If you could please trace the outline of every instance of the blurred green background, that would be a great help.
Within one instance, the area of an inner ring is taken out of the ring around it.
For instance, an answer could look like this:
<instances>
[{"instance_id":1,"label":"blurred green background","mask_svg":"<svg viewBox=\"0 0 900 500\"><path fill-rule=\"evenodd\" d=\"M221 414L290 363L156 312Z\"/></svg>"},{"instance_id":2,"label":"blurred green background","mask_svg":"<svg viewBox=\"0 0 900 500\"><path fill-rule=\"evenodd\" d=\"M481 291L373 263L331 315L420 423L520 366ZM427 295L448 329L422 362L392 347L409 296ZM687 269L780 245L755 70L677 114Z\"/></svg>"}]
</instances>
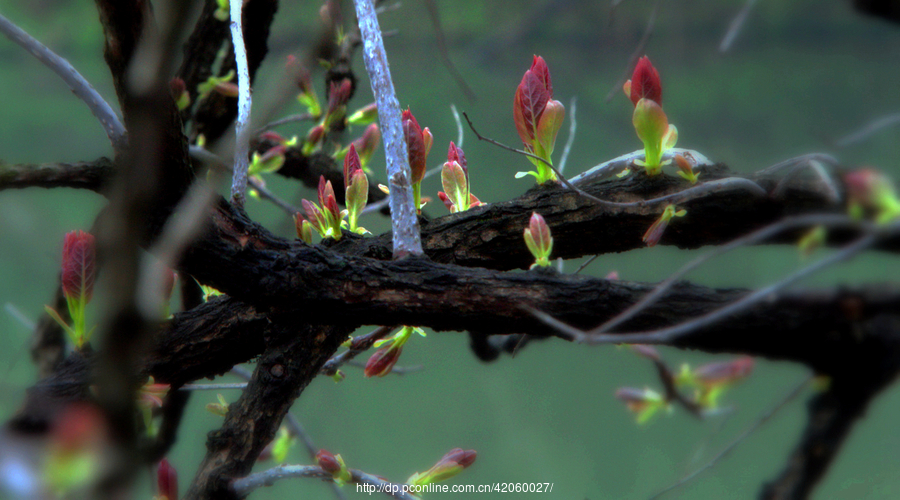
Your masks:
<instances>
[{"instance_id":1,"label":"blurred green background","mask_svg":"<svg viewBox=\"0 0 900 500\"><path fill-rule=\"evenodd\" d=\"M398 481L426 469L451 447L476 448L479 460L456 483L553 482L552 499L644 498L700 466L807 375L803 366L759 360L754 375L725 396L732 413L699 423L679 409L640 428L612 394L620 386L660 387L651 364L623 349L577 346L556 340L531 344L514 357L483 365L470 354L464 333L436 333L411 340L400 363L424 366L424 371L367 381L357 367L345 367L347 379L338 385L326 377L315 380L293 408L318 446L343 455L349 465ZM760 2L728 54L718 53L719 42L744 1L663 1L653 35L645 49L662 75L666 113L679 130L679 146L693 148L740 171L754 171L791 156L815 151L836 154L845 165L874 165L900 178L900 128L886 129L851 147L837 149L833 141L880 116L900 111L900 27L854 13L848 1ZM450 104L468 112L481 132L513 146L518 142L510 111L514 90L535 53L544 56L550 66L556 98L567 106L577 96L577 132L566 170L569 176L640 146L630 123L631 105L618 88L608 103L606 96L623 75L655 2L624 2L613 11L608 2L552 0L527 2L435 0L451 59L478 99L469 101L442 64L435 31L425 2L408 2L380 16L400 105L411 107L421 125L432 128L436 144L429 163L439 165L449 140L458 138ZM14 413L35 373L28 360L29 329L10 310L36 321L55 290L63 233L89 227L105 200L90 192L34 189L0 191L0 357L0 419ZM0 160L10 163L90 160L112 152L99 124L56 76L5 38L0 40ZM900 493L900 460L895 422L900 418L900 393L894 388L879 398L851 435L815 498L896 498ZM806 392L717 466L667 498L750 498L781 470L804 425ZM105 97L115 99L102 56L102 34L90 2L0 0L0 11L70 61ZM270 41L271 52L258 77L255 110L262 109L281 79L286 54L304 55L316 32L318 2L284 1ZM704 285L757 287L804 264L793 247L742 249L705 266L690 278ZM487 202L506 200L530 188L531 179L513 180L513 174L530 166L524 159L476 140L467 129L464 144L474 193ZM586 271L602 276L615 269L623 280L659 281L697 254L668 247L599 257ZM183 491L205 450L205 437L222 419L202 410L216 392L197 393L170 459L180 470ZM805 282L806 286L892 281L900 274L897 258L871 253ZM256 493L254 498L330 498L326 484L292 479ZM289 220L271 205L253 201L248 208L255 219L285 236L293 237ZM267 180L272 189L293 202L313 193L271 175ZM726 359L692 352L662 350L672 366ZM351 109L372 100L359 54L355 66L362 83ZM375 233L386 230L388 221L376 216L362 223ZM278 116L301 111L294 100L279 105ZM310 463L299 445L287 459L292 463ZM284 135L305 134L309 124L279 128ZM440 179L427 179L424 190L434 198ZM566 124L557 143L557 159L569 130ZM433 216L445 213L437 203L428 210ZM237 392L223 392L227 400L237 399ZM581 260L564 264L571 273ZM363 498L347 486L349 498Z\"/></svg>"}]
</instances>

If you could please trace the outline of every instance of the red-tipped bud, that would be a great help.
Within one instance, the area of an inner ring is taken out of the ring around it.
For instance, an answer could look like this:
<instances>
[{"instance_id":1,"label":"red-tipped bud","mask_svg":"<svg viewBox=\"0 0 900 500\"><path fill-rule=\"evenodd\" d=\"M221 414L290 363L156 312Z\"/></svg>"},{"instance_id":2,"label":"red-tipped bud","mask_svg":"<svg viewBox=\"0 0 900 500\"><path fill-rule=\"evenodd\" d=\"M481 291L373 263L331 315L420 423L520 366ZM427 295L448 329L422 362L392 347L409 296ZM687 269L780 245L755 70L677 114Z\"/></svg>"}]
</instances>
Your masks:
<instances>
[{"instance_id":1,"label":"red-tipped bud","mask_svg":"<svg viewBox=\"0 0 900 500\"><path fill-rule=\"evenodd\" d=\"M276 145L284 145L288 140L276 132L272 131L266 131L259 135L258 139L261 143L266 142L274 143Z\"/></svg>"},{"instance_id":2,"label":"red-tipped bud","mask_svg":"<svg viewBox=\"0 0 900 500\"><path fill-rule=\"evenodd\" d=\"M162 499L169 500L178 500L178 476L177 471L169 462L165 457L159 463L157 469L157 480L158 492Z\"/></svg>"},{"instance_id":3,"label":"red-tipped bud","mask_svg":"<svg viewBox=\"0 0 900 500\"><path fill-rule=\"evenodd\" d=\"M534 211L529 221L529 225L524 232L524 237L529 250L535 258L534 266L546 267L550 265L549 258L552 251L552 246L553 242L549 227L543 217Z\"/></svg>"},{"instance_id":4,"label":"red-tipped bud","mask_svg":"<svg viewBox=\"0 0 900 500\"><path fill-rule=\"evenodd\" d=\"M189 106L191 101L190 95L187 91L185 83L181 78L175 77L170 82L170 91L178 109L183 110Z\"/></svg>"},{"instance_id":5,"label":"red-tipped bud","mask_svg":"<svg viewBox=\"0 0 900 500\"><path fill-rule=\"evenodd\" d=\"M92 234L78 230L67 233L64 240L61 281L63 293L68 300L80 300L85 304L90 301L92 295L95 271L95 240Z\"/></svg>"},{"instance_id":6,"label":"red-tipped bud","mask_svg":"<svg viewBox=\"0 0 900 500\"><path fill-rule=\"evenodd\" d=\"M351 143L347 154L344 159L344 171L343 169L345 186L349 187L351 180L351 176L357 171L361 171L362 169L361 162L358 154L355 145Z\"/></svg>"},{"instance_id":7,"label":"red-tipped bud","mask_svg":"<svg viewBox=\"0 0 900 500\"><path fill-rule=\"evenodd\" d=\"M359 157L361 166L365 167L377 148L381 141L381 135L380 130L377 124L373 123L367 127L362 136L351 143L357 150Z\"/></svg>"},{"instance_id":8,"label":"red-tipped bud","mask_svg":"<svg viewBox=\"0 0 900 500\"><path fill-rule=\"evenodd\" d=\"M402 123L408 151L408 158L411 170L411 181L414 185L420 183L424 177L427 167L427 155L431 145L426 143L426 137L423 132L417 121L409 109L402 113ZM430 140L430 130L428 134Z\"/></svg>"},{"instance_id":9,"label":"red-tipped bud","mask_svg":"<svg viewBox=\"0 0 900 500\"><path fill-rule=\"evenodd\" d=\"M726 362L719 362L706 364L698 367L694 370L693 374L697 381L705 385L710 385L727 384L735 382L750 375L754 367L754 361L752 357L745 356Z\"/></svg>"},{"instance_id":10,"label":"red-tipped bud","mask_svg":"<svg viewBox=\"0 0 900 500\"><path fill-rule=\"evenodd\" d=\"M294 216L295 228L299 239L310 245L312 244L312 226L308 220L304 219L300 213L296 213Z\"/></svg>"},{"instance_id":11,"label":"red-tipped bud","mask_svg":"<svg viewBox=\"0 0 900 500\"><path fill-rule=\"evenodd\" d=\"M341 465L333 454L323 449L321 449L316 455L317 464L326 472L333 474L339 473L341 470Z\"/></svg>"},{"instance_id":12,"label":"red-tipped bud","mask_svg":"<svg viewBox=\"0 0 900 500\"><path fill-rule=\"evenodd\" d=\"M653 66L647 56L643 56L638 62L636 66L631 79L624 86L626 93L635 106L641 98L646 98L655 101L658 105L662 106L662 94L660 77L657 71Z\"/></svg>"},{"instance_id":13,"label":"red-tipped bud","mask_svg":"<svg viewBox=\"0 0 900 500\"><path fill-rule=\"evenodd\" d=\"M683 178L694 184L698 181L699 174L693 171L693 164L685 155L679 154L674 157L676 165L679 169L678 174Z\"/></svg>"},{"instance_id":14,"label":"red-tipped bud","mask_svg":"<svg viewBox=\"0 0 900 500\"><path fill-rule=\"evenodd\" d=\"M364 372L365 377L382 377L390 373L402 353L402 346L390 345L377 349L368 360L365 367Z\"/></svg>"},{"instance_id":15,"label":"red-tipped bud","mask_svg":"<svg viewBox=\"0 0 900 500\"><path fill-rule=\"evenodd\" d=\"M457 475L463 470L473 464L477 456L476 450L463 450L459 448L455 448L446 454L433 466L427 472L414 474L406 483L421 486L447 480Z\"/></svg>"},{"instance_id":16,"label":"red-tipped bud","mask_svg":"<svg viewBox=\"0 0 900 500\"><path fill-rule=\"evenodd\" d=\"M552 87L550 83L549 71L543 59L535 55L531 68L524 75L516 91L514 98L514 121L521 140L527 146L531 146L534 140L540 117L547 103L552 97Z\"/></svg>"},{"instance_id":17,"label":"red-tipped bud","mask_svg":"<svg viewBox=\"0 0 900 500\"><path fill-rule=\"evenodd\" d=\"M330 181L326 181L324 175L320 175L320 178L317 191L319 204L320 206L325 207L329 198L335 198L334 191L332 185Z\"/></svg>"},{"instance_id":18,"label":"red-tipped bud","mask_svg":"<svg viewBox=\"0 0 900 500\"><path fill-rule=\"evenodd\" d=\"M339 82L331 82L329 86L328 99L328 106L325 121L326 127L330 127L345 118L346 112L346 105L350 98L352 90L352 83L349 78L345 78Z\"/></svg>"},{"instance_id":19,"label":"red-tipped bud","mask_svg":"<svg viewBox=\"0 0 900 500\"><path fill-rule=\"evenodd\" d=\"M684 209L676 211L675 207L672 205L667 205L664 210L663 214L653 223L643 236L642 240L649 246L655 246L661 238L670 220L674 217L682 217L688 213Z\"/></svg>"},{"instance_id":20,"label":"red-tipped bud","mask_svg":"<svg viewBox=\"0 0 900 500\"><path fill-rule=\"evenodd\" d=\"M463 170L467 172L467 161L464 153L462 149L455 145L455 144L452 140L449 145L448 154L448 162L457 162Z\"/></svg>"}]
</instances>

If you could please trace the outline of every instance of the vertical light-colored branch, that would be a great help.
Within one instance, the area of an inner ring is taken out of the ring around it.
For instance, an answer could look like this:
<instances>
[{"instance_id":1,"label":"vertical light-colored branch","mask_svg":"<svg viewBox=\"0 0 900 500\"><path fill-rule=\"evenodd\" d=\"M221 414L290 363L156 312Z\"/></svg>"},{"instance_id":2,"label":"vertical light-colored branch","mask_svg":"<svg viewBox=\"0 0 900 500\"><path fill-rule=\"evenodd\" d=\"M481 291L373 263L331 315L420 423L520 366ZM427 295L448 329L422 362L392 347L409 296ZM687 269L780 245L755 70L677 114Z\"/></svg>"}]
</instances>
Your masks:
<instances>
[{"instance_id":1,"label":"vertical light-colored branch","mask_svg":"<svg viewBox=\"0 0 900 500\"><path fill-rule=\"evenodd\" d=\"M251 105L251 95L249 71L247 59L247 54L243 36L242 19L242 8L243 2L239 0L231 0L230 5L232 44L234 48L238 78L238 113L236 123L233 178L231 191L232 203L242 207L244 203L247 178L249 147L249 139L248 135Z\"/></svg>"},{"instance_id":2,"label":"vertical light-colored branch","mask_svg":"<svg viewBox=\"0 0 900 500\"><path fill-rule=\"evenodd\" d=\"M126 145L126 131L120 119L110 106L81 74L67 61L53 52L2 15L0 15L0 31L13 41L25 49L64 80L76 96L84 102L102 125L116 152L124 151Z\"/></svg>"},{"instance_id":3,"label":"vertical light-colored branch","mask_svg":"<svg viewBox=\"0 0 900 500\"><path fill-rule=\"evenodd\" d=\"M372 0L354 0L360 30L364 45L364 60L378 108L379 122L381 127L385 149L390 196L389 204L391 213L393 244L393 256L398 258L411 254L423 254L422 249L416 208L414 204L410 170L401 121L401 113L391 78L381 33Z\"/></svg>"}]
</instances>

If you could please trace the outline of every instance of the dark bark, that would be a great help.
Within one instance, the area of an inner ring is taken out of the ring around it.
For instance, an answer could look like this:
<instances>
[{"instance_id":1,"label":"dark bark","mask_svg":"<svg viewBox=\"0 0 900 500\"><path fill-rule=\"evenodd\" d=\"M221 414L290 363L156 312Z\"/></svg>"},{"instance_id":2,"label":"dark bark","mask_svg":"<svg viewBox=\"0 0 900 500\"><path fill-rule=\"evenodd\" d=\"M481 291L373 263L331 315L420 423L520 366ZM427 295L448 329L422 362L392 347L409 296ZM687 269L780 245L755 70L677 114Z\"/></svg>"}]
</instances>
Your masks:
<instances>
[{"instance_id":1,"label":"dark bark","mask_svg":"<svg viewBox=\"0 0 900 500\"><path fill-rule=\"evenodd\" d=\"M222 428L209 434L207 454L186 496L187 499L215 499L234 498L229 486L231 479L247 475L264 447L274 438L282 420L298 396L352 330L345 327L303 327L293 315L292 318L278 317L266 333L266 350L258 362L248 386L237 402L231 403Z\"/></svg>"}]
</instances>

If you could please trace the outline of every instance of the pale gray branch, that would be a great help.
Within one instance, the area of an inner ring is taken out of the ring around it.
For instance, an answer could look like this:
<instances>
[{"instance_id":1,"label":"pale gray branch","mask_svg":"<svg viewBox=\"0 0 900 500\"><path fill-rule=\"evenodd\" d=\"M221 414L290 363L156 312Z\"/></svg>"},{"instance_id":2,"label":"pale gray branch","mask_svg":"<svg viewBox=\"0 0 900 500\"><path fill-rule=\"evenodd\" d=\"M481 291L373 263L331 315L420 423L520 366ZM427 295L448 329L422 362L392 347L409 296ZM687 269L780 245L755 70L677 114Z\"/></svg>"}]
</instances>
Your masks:
<instances>
[{"instance_id":1,"label":"pale gray branch","mask_svg":"<svg viewBox=\"0 0 900 500\"><path fill-rule=\"evenodd\" d=\"M280 479L310 477L331 481L333 476L317 466L284 465L272 468L262 472L252 474L242 478L234 480L231 485L232 491L239 497L246 496L256 489L263 486L270 486ZM380 492L401 500L418 500L417 497L403 491L402 486L379 478L375 476L355 469L350 469L351 477L355 482L374 486Z\"/></svg>"},{"instance_id":2,"label":"pale gray branch","mask_svg":"<svg viewBox=\"0 0 900 500\"><path fill-rule=\"evenodd\" d=\"M247 178L249 147L249 127L251 107L251 94L249 70L246 49L243 37L242 20L242 10L243 2L231 0L230 7L232 44L234 49L238 79L238 111L235 128L234 168L231 193L232 202L242 207L244 203Z\"/></svg>"},{"instance_id":3,"label":"pale gray branch","mask_svg":"<svg viewBox=\"0 0 900 500\"><path fill-rule=\"evenodd\" d=\"M86 104L104 129L115 151L119 152L124 150L127 142L126 131L120 119L110 106L81 74L67 61L33 38L5 17L0 14L0 30L10 39L25 49L64 80L76 96Z\"/></svg>"},{"instance_id":4,"label":"pale gray branch","mask_svg":"<svg viewBox=\"0 0 900 500\"><path fill-rule=\"evenodd\" d=\"M390 208L392 225L393 255L397 258L412 254L419 255L423 253L421 243L417 213L414 203L408 154L401 121L402 116L391 78L388 62L376 13L371 0L354 0L363 44L365 65L378 108L379 121L382 131L386 158L388 182L390 189Z\"/></svg>"}]
</instances>

